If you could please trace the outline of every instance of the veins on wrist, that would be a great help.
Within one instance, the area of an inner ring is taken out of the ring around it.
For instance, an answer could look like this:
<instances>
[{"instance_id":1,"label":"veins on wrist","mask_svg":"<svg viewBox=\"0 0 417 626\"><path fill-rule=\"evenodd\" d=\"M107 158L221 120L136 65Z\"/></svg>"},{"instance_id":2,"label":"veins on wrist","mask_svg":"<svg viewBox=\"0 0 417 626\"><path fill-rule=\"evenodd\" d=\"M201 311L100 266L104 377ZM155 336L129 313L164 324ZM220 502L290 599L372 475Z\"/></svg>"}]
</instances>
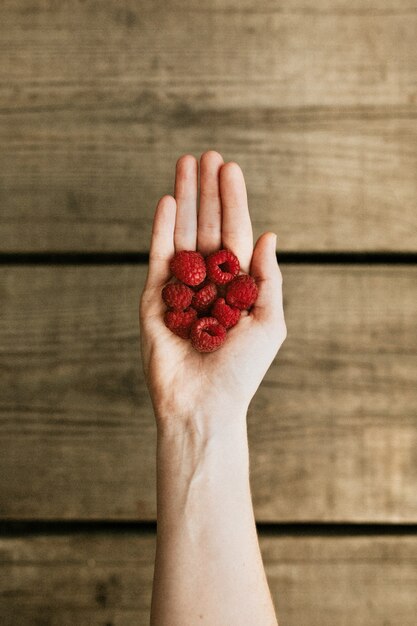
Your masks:
<instances>
[{"instance_id":1,"label":"veins on wrist","mask_svg":"<svg viewBox=\"0 0 417 626\"><path fill-rule=\"evenodd\" d=\"M246 411L237 411L233 413L229 412L228 413L220 412L212 413L196 411L192 414L178 414L172 413L169 415L157 413L156 416L158 438L160 441L179 440L185 438L193 444L198 445L205 445L208 441L215 440L225 441L233 440L247 439L246 416Z\"/></svg>"}]
</instances>

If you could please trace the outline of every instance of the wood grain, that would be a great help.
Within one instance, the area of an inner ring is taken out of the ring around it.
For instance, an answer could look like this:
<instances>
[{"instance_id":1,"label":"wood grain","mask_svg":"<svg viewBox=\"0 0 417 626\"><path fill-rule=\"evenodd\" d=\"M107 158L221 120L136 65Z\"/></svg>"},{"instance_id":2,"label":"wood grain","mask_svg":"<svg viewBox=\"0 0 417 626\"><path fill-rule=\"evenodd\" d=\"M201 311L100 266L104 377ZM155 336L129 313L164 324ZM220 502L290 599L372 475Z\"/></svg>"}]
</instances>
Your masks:
<instances>
[{"instance_id":1,"label":"wood grain","mask_svg":"<svg viewBox=\"0 0 417 626\"><path fill-rule=\"evenodd\" d=\"M0 610L3 626L46 624L50 626L72 626L76 623L94 626L146 626L149 622L150 599L155 545L153 535L127 531L113 535L107 532L63 534L52 536L33 535L0 539ZM261 536L260 543L271 590L281 623L287 626L347 626L351 624L358 626L414 626L417 607L416 587L417 583L417 536L335 537Z\"/></svg>"},{"instance_id":2,"label":"wood grain","mask_svg":"<svg viewBox=\"0 0 417 626\"><path fill-rule=\"evenodd\" d=\"M333 250L416 251L417 143L417 49L415 42L417 11L407 0L330 0L274 2L270 0L201 2L117 0L74 2L10 0L3 3L0 27L0 201L2 212L0 251L147 251L153 210L160 195L173 192L173 175L176 158L189 151L198 157L205 149L218 149L226 160L238 160L245 173L256 235L267 228L279 232L281 250Z\"/></svg>"},{"instance_id":3,"label":"wood grain","mask_svg":"<svg viewBox=\"0 0 417 626\"><path fill-rule=\"evenodd\" d=\"M417 268L413 266L287 266L283 267L288 338L255 397L249 415L252 485L257 520L266 521L382 521L417 522L416 462L417 426L416 416L417 396ZM155 516L155 429L150 404L140 369L137 322L137 305L146 267L124 265L102 266L61 266L5 267L0 285L0 354L2 385L0 396L0 511L3 518L152 520Z\"/></svg>"}]
</instances>

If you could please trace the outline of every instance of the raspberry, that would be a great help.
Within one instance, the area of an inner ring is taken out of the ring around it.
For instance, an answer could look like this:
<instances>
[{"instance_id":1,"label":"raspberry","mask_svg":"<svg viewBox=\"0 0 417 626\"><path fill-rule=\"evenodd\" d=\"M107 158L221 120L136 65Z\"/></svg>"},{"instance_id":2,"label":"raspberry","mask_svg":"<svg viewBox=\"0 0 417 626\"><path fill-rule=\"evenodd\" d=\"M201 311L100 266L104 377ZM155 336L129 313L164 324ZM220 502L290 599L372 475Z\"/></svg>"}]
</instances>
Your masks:
<instances>
[{"instance_id":1,"label":"raspberry","mask_svg":"<svg viewBox=\"0 0 417 626\"><path fill-rule=\"evenodd\" d=\"M203 312L209 308L216 298L217 294L217 289L214 283L208 282L192 296L192 306L199 312Z\"/></svg>"},{"instance_id":2,"label":"raspberry","mask_svg":"<svg viewBox=\"0 0 417 626\"><path fill-rule=\"evenodd\" d=\"M238 275L240 268L239 260L229 249L223 249L208 255L205 259L208 277L216 284L226 284L233 280L234 277Z\"/></svg>"},{"instance_id":3,"label":"raspberry","mask_svg":"<svg viewBox=\"0 0 417 626\"><path fill-rule=\"evenodd\" d=\"M173 275L179 280L187 285L192 286L200 284L205 279L206 273L206 269L203 256L199 252L193 251L186 251L184 250L176 253L170 262L170 269Z\"/></svg>"},{"instance_id":4,"label":"raspberry","mask_svg":"<svg viewBox=\"0 0 417 626\"><path fill-rule=\"evenodd\" d=\"M173 333L185 339L189 339L191 327L197 316L197 312L192 308L190 307L184 311L166 311L164 315L164 323Z\"/></svg>"},{"instance_id":5,"label":"raspberry","mask_svg":"<svg viewBox=\"0 0 417 626\"><path fill-rule=\"evenodd\" d=\"M218 298L213 305L211 313L226 329L228 329L236 325L239 320L241 312L239 308L233 306L229 306L225 301L224 298Z\"/></svg>"},{"instance_id":6,"label":"raspberry","mask_svg":"<svg viewBox=\"0 0 417 626\"><path fill-rule=\"evenodd\" d=\"M193 296L193 291L187 286L183 284L179 283L170 283L163 288L162 293L162 298L165 304L172 309L180 311L185 309L190 306Z\"/></svg>"},{"instance_id":7,"label":"raspberry","mask_svg":"<svg viewBox=\"0 0 417 626\"><path fill-rule=\"evenodd\" d=\"M238 276L228 285L226 293L226 300L229 305L234 306L240 309L249 309L250 307L255 301L258 295L258 288L253 278L247 274L243 274Z\"/></svg>"},{"instance_id":8,"label":"raspberry","mask_svg":"<svg viewBox=\"0 0 417 626\"><path fill-rule=\"evenodd\" d=\"M220 324L216 318L212 317L203 317L198 319L192 324L190 336L193 347L200 352L212 352L218 349L225 341L227 332L225 328Z\"/></svg>"},{"instance_id":9,"label":"raspberry","mask_svg":"<svg viewBox=\"0 0 417 626\"><path fill-rule=\"evenodd\" d=\"M241 310L251 308L258 295L258 288L253 278L247 274L239 275L240 265L236 256L229 249L223 249L208 255L205 260L199 252L183 250L175 254L170 263L170 270L178 282L171 282L162 289L162 298L168 309L164 315L165 325L175 334L185 339L189 339L194 349L203 353L209 353L215 351L225 342L228 330L237 324L241 315Z\"/></svg>"}]
</instances>

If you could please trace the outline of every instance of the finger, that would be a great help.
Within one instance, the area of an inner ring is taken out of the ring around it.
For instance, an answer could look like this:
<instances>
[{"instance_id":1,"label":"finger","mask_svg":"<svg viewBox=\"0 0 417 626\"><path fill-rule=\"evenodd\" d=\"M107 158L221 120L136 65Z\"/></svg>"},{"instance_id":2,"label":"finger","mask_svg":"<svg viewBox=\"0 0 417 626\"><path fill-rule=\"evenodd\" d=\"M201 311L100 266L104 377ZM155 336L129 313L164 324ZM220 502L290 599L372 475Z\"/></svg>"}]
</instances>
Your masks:
<instances>
[{"instance_id":1,"label":"finger","mask_svg":"<svg viewBox=\"0 0 417 626\"><path fill-rule=\"evenodd\" d=\"M217 151L207 151L201 156L200 163L200 201L198 213L197 244L198 250L204 255L219 250L221 246L221 204L219 182L219 171L224 162L222 157Z\"/></svg>"},{"instance_id":2,"label":"finger","mask_svg":"<svg viewBox=\"0 0 417 626\"><path fill-rule=\"evenodd\" d=\"M160 287L170 279L169 261L174 254L174 233L176 210L176 201L171 195L165 195L158 202L154 217L150 248L148 274L146 284L147 288L153 288Z\"/></svg>"},{"instance_id":3,"label":"finger","mask_svg":"<svg viewBox=\"0 0 417 626\"><path fill-rule=\"evenodd\" d=\"M197 207L198 165L195 157L187 154L178 159L176 166L175 189L175 197L177 205L176 219L174 237L175 250L196 250L197 221Z\"/></svg>"},{"instance_id":4,"label":"finger","mask_svg":"<svg viewBox=\"0 0 417 626\"><path fill-rule=\"evenodd\" d=\"M234 162L228 162L221 167L219 181L220 179L220 190L222 206L222 242L223 246L232 250L238 257L243 271L248 273L253 250L253 238L252 227L248 207L247 195L245 182L242 170L238 164Z\"/></svg>"},{"instance_id":5,"label":"finger","mask_svg":"<svg viewBox=\"0 0 417 626\"><path fill-rule=\"evenodd\" d=\"M268 232L260 236L256 244L253 254L251 266L251 274L257 283L259 291L257 299L252 309L251 314L257 319L261 321L277 321L285 326L284 320L282 294L282 276L276 258L276 234Z\"/></svg>"}]
</instances>

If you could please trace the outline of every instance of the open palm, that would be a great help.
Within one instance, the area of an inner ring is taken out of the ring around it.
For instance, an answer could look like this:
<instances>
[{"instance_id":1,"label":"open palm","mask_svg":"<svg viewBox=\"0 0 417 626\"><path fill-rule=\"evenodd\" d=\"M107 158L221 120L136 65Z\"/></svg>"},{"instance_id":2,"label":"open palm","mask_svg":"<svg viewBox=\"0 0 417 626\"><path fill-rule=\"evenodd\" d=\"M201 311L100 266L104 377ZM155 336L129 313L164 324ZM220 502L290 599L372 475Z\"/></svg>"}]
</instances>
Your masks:
<instances>
[{"instance_id":1,"label":"open palm","mask_svg":"<svg viewBox=\"0 0 417 626\"><path fill-rule=\"evenodd\" d=\"M184 155L176 162L175 197L165 194L158 203L154 217L148 274L140 304L140 324L143 367L158 420L186 419L199 414L230 415L247 410L249 403L286 336L286 329L282 304L282 281L275 250L276 236L272 233L264 233L253 248L253 237L245 183L242 171L237 163L231 162L225 164L221 155L214 151L207 151L200 158L200 190L198 203L198 163L194 156ZM165 327L163 320L165 306L161 297L161 289L170 280L169 261L177 250L197 250L204 255L224 247L231 249L239 259L242 271L252 274L259 288L258 299L249 314L243 313L237 325L228 331L226 342L214 353L198 353L188 341L180 338Z\"/></svg>"}]
</instances>

